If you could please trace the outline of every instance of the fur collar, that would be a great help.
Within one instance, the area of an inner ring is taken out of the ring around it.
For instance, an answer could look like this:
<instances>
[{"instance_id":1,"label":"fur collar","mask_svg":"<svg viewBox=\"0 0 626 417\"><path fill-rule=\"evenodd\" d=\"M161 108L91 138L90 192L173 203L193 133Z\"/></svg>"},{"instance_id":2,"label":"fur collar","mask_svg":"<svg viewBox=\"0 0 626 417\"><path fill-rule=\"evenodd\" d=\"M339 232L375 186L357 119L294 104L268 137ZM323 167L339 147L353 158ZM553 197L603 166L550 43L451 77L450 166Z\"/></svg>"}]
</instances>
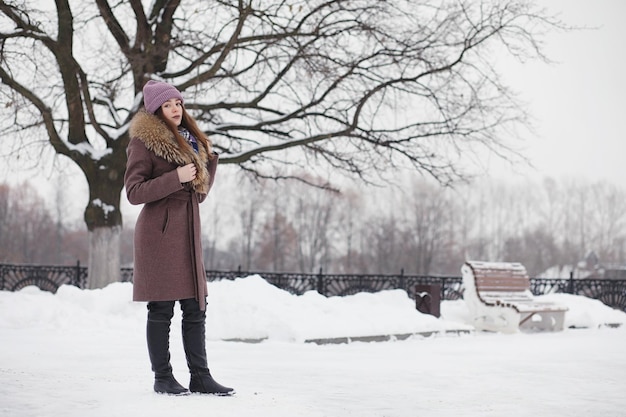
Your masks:
<instances>
[{"instance_id":1,"label":"fur collar","mask_svg":"<svg viewBox=\"0 0 626 417\"><path fill-rule=\"evenodd\" d=\"M142 141L149 151L171 163L181 166L191 163L195 164L197 171L196 177L191 183L192 188L199 193L208 193L209 176L207 165L209 159L207 149L198 141L199 152L195 153L191 146L182 149L173 134L159 117L142 110L135 115L130 123L129 132L131 138L136 138Z\"/></svg>"}]
</instances>

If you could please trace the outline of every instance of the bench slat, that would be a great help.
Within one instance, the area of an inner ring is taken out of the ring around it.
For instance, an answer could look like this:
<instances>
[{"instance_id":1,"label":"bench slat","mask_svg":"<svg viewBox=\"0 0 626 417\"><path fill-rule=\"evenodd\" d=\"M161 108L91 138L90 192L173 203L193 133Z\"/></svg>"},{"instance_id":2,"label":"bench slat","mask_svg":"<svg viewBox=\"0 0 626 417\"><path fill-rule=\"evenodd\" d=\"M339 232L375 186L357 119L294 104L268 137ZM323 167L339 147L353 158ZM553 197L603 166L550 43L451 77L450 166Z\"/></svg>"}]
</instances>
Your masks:
<instances>
[{"instance_id":1,"label":"bench slat","mask_svg":"<svg viewBox=\"0 0 626 417\"><path fill-rule=\"evenodd\" d=\"M529 283L510 281L501 280L495 281L487 281L479 279L475 279L476 287L478 291L515 291L522 292L529 289L530 287Z\"/></svg>"},{"instance_id":2,"label":"bench slat","mask_svg":"<svg viewBox=\"0 0 626 417\"><path fill-rule=\"evenodd\" d=\"M530 279L524 266L519 263L499 263L477 262L467 262L473 273L476 291L480 299L487 304L492 305L507 305L521 312L563 311L563 307L550 303L534 301L530 289Z\"/></svg>"},{"instance_id":3,"label":"bench slat","mask_svg":"<svg viewBox=\"0 0 626 417\"><path fill-rule=\"evenodd\" d=\"M529 286L530 282L528 275L524 267L519 264L507 264L509 265L498 264L502 267L496 268L491 266L487 266L483 263L471 263L470 265L477 284L489 285L489 283L500 282L506 282L511 285L524 286L524 287Z\"/></svg>"},{"instance_id":4,"label":"bench slat","mask_svg":"<svg viewBox=\"0 0 626 417\"><path fill-rule=\"evenodd\" d=\"M515 304L515 308L520 312L526 313L529 312L550 312L567 311L567 308L550 303L540 303L534 302L536 303L523 303Z\"/></svg>"}]
</instances>

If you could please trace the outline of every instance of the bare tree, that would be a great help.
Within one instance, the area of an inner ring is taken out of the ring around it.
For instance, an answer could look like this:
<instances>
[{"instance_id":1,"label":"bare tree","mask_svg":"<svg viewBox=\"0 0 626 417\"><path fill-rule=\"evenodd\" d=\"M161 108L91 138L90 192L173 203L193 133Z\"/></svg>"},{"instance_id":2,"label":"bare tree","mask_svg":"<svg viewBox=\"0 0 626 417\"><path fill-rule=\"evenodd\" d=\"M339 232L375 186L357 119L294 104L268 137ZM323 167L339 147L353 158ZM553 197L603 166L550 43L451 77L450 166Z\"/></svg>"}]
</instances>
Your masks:
<instances>
[{"instance_id":1,"label":"bare tree","mask_svg":"<svg viewBox=\"0 0 626 417\"><path fill-rule=\"evenodd\" d=\"M625 232L626 220L626 203L624 192L616 187L603 182L592 184L592 189L590 190L589 197L594 217L592 221L592 237L591 244L598 254L601 260L607 262L618 262L623 248L623 237Z\"/></svg>"},{"instance_id":2,"label":"bare tree","mask_svg":"<svg viewBox=\"0 0 626 417\"><path fill-rule=\"evenodd\" d=\"M11 195L11 189L9 185L5 183L0 183L0 257L0 261L5 262L9 259L8 248L9 250L12 238L11 234L11 228L12 218L15 213L11 209L10 199Z\"/></svg>"},{"instance_id":3,"label":"bare tree","mask_svg":"<svg viewBox=\"0 0 626 417\"><path fill-rule=\"evenodd\" d=\"M353 190L346 190L337 201L335 228L338 235L334 253L336 254L334 261L336 272L343 273L356 273L361 270L358 268L359 254L356 247L358 237L362 230L359 226L364 223L362 208L364 201L361 194Z\"/></svg>"},{"instance_id":4,"label":"bare tree","mask_svg":"<svg viewBox=\"0 0 626 417\"><path fill-rule=\"evenodd\" d=\"M321 268L327 271L330 264L330 255L332 247L332 236L335 211L335 200L340 197L335 193L320 189L310 193L299 192L294 206L293 221L294 228L297 235L296 248L296 256L300 270L305 272L312 273ZM317 180L311 179L310 183L315 184Z\"/></svg>"},{"instance_id":5,"label":"bare tree","mask_svg":"<svg viewBox=\"0 0 626 417\"><path fill-rule=\"evenodd\" d=\"M259 236L258 251L255 265L262 270L275 271L294 271L296 266L294 255L297 235L289 219L286 215L284 205L279 205L279 199L275 197L268 216L263 226L262 232Z\"/></svg>"},{"instance_id":6,"label":"bare tree","mask_svg":"<svg viewBox=\"0 0 626 417\"><path fill-rule=\"evenodd\" d=\"M255 246L256 238L259 232L260 224L259 218L261 212L265 209L262 203L261 195L257 195L253 199L249 193L246 197L241 199L239 215L241 223L242 235L240 242L240 252L244 270L249 271L253 265L253 261L255 253Z\"/></svg>"},{"instance_id":7,"label":"bare tree","mask_svg":"<svg viewBox=\"0 0 626 417\"><path fill-rule=\"evenodd\" d=\"M553 235L548 234L546 229L540 227L533 230L530 229L521 234L521 236L514 235L505 240L502 260L520 262L525 266L529 274L533 277L538 275L549 268L559 264L560 252Z\"/></svg>"},{"instance_id":8,"label":"bare tree","mask_svg":"<svg viewBox=\"0 0 626 417\"><path fill-rule=\"evenodd\" d=\"M505 50L517 56L543 58L538 43L543 31L561 25L525 0L476 2L465 0L451 2L391 0L374 2L363 0L254 1L250 0L161 0L150 2L98 0L75 2L56 0L54 4L32 0L0 0L0 92L5 110L0 118L0 133L16 152L27 154L29 145L46 137L55 153L71 159L84 172L90 193L84 217L90 236L89 285L96 288L118 279L121 225L120 200L128 139L128 123L141 105L141 88L150 77L172 82L188 97L185 104L212 137L224 164L238 164L242 169L260 176L289 178L291 164L309 169L315 161L362 179L407 163L447 184L464 175L457 164L464 151L484 147L507 159L516 157L501 138L509 136L508 125L525 120L524 112L492 66L494 54Z\"/></svg>"},{"instance_id":9,"label":"bare tree","mask_svg":"<svg viewBox=\"0 0 626 417\"><path fill-rule=\"evenodd\" d=\"M402 224L402 220L398 219L398 214L393 211L386 213L379 213L375 215L365 224L364 229L361 252L366 254L366 259L363 260L362 267L362 271L366 273L388 273L394 271L398 271L402 265L398 260L402 258L401 254L404 247L403 232L405 229Z\"/></svg>"},{"instance_id":10,"label":"bare tree","mask_svg":"<svg viewBox=\"0 0 626 417\"><path fill-rule=\"evenodd\" d=\"M268 184L266 209L265 218L262 230L259 236L256 265L264 270L279 271L295 271L297 266L296 257L296 242L298 237L292 222L296 218L292 214L293 189L283 184L273 182ZM298 188L296 183L295 192L297 193Z\"/></svg>"},{"instance_id":11,"label":"bare tree","mask_svg":"<svg viewBox=\"0 0 626 417\"><path fill-rule=\"evenodd\" d=\"M10 189L5 193L0 190L5 198L3 205L6 209L8 215L1 219L3 223L2 232L0 236L0 248L3 253L2 258L14 262L26 262L49 263L54 262L56 253L54 249L57 244L55 237L56 231L54 222L42 198L30 184L23 183ZM6 210L0 209L0 215Z\"/></svg>"},{"instance_id":12,"label":"bare tree","mask_svg":"<svg viewBox=\"0 0 626 417\"><path fill-rule=\"evenodd\" d=\"M461 239L464 253L464 259L474 260L495 259L490 252L491 246L492 235L490 231L490 209L492 202L484 186L473 186L463 190L461 197L463 204L463 209L460 216L459 223Z\"/></svg>"},{"instance_id":13,"label":"bare tree","mask_svg":"<svg viewBox=\"0 0 626 417\"><path fill-rule=\"evenodd\" d=\"M410 202L407 206L409 212L407 214L410 233L407 240L412 247L411 252L417 273L425 275L432 273L433 266L436 262L438 254L441 256L450 236L447 232L451 229L451 206L444 189L438 188L426 183L414 185L410 198Z\"/></svg>"}]
</instances>

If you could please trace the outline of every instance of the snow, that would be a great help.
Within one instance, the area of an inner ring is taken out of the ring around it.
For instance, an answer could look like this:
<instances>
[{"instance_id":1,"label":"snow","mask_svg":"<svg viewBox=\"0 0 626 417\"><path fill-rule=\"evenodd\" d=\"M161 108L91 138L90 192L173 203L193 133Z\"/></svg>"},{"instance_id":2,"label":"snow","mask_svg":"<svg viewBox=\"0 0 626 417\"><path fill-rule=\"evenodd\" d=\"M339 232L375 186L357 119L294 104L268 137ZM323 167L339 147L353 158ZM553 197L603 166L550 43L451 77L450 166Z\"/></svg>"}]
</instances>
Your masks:
<instances>
[{"instance_id":1,"label":"snow","mask_svg":"<svg viewBox=\"0 0 626 417\"><path fill-rule=\"evenodd\" d=\"M105 218L107 218L109 213L111 213L115 211L115 206L104 203L101 199L97 198L92 201L93 206L97 207L101 207L104 213Z\"/></svg>"},{"instance_id":2,"label":"snow","mask_svg":"<svg viewBox=\"0 0 626 417\"><path fill-rule=\"evenodd\" d=\"M92 159L96 161L100 160L104 157L112 153L112 149L110 148L98 149L94 148L92 144L86 141L75 144L65 141L65 145L67 146L70 151L74 151L79 153L82 155L88 155Z\"/></svg>"},{"instance_id":3,"label":"snow","mask_svg":"<svg viewBox=\"0 0 626 417\"><path fill-rule=\"evenodd\" d=\"M467 312L463 300L442 302L442 319L417 312L414 302L403 292L396 290L342 297L324 297L312 291L298 297L270 285L258 276L209 283L209 302L207 321L207 351L212 372L219 382L237 389L235 397L192 395L179 398L152 393L152 377L145 344L145 303L131 302L132 286L128 283L116 283L99 290L85 290L63 285L55 295L30 286L17 292L0 291L0 416L161 416L184 415L302 417L324 416L397 417L424 415L436 416L625 416L626 313L609 308L599 301L569 294L551 294L542 297L569 306L564 332L503 334L476 332L467 323ZM180 313L177 308L171 335L172 366L181 384L189 383L180 334ZM317 344L321 341L356 340L360 337L387 335L388 341Z\"/></svg>"}]
</instances>

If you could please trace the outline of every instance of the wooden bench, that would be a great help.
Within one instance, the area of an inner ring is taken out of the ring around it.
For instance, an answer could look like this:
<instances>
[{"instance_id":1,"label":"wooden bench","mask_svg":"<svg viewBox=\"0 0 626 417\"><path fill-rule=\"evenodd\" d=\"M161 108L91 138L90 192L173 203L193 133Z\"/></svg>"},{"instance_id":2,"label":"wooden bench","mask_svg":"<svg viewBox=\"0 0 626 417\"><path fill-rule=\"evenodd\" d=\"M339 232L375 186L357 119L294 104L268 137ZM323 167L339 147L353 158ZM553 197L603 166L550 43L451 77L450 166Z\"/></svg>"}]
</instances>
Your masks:
<instances>
[{"instance_id":1,"label":"wooden bench","mask_svg":"<svg viewBox=\"0 0 626 417\"><path fill-rule=\"evenodd\" d=\"M530 280L524 266L520 263L468 261L461 267L464 289L464 299L468 307L472 322L476 330L499 331L511 333L521 330L538 330L559 331L563 330L565 314L567 307L548 302L541 302L536 300L530 290Z\"/></svg>"}]
</instances>

